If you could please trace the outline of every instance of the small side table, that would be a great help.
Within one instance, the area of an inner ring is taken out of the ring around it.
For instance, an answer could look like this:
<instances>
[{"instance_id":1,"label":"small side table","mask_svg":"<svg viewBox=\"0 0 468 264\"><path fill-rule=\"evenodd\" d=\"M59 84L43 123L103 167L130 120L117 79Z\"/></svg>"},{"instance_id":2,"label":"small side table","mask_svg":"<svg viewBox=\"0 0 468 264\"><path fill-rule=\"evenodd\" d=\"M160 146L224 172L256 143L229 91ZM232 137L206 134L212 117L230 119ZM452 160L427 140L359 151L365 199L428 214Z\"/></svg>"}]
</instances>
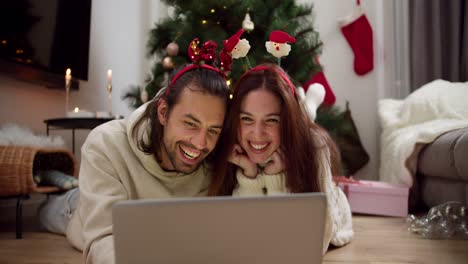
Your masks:
<instances>
[{"instance_id":1,"label":"small side table","mask_svg":"<svg viewBox=\"0 0 468 264\"><path fill-rule=\"evenodd\" d=\"M114 117L108 118L96 118L93 117L89 118L56 118L43 120L46 124L47 134L48 136L50 130L61 130L72 129L72 146L73 154L75 154L75 129L86 129L90 130L102 124L115 119Z\"/></svg>"}]
</instances>

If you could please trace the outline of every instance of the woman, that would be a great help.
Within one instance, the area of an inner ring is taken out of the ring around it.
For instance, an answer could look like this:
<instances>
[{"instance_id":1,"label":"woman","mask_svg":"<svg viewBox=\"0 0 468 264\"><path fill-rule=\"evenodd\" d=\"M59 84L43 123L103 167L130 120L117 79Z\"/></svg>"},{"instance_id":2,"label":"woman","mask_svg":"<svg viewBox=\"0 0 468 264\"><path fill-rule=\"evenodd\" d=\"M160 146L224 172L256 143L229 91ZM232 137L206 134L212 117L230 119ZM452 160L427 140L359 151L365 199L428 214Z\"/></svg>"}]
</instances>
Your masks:
<instances>
[{"instance_id":1,"label":"woman","mask_svg":"<svg viewBox=\"0 0 468 264\"><path fill-rule=\"evenodd\" d=\"M341 246L349 242L353 236L351 213L347 200L343 193L332 181L332 166L338 174L339 155L333 142L326 132L310 120L303 104L295 94L295 89L288 76L278 65L265 64L257 66L243 74L236 85L219 144L223 147L215 163L213 177L209 192L210 195L271 195L285 193L324 192L327 196L327 217L323 251L325 253L330 242L336 246Z\"/></svg>"}]
</instances>

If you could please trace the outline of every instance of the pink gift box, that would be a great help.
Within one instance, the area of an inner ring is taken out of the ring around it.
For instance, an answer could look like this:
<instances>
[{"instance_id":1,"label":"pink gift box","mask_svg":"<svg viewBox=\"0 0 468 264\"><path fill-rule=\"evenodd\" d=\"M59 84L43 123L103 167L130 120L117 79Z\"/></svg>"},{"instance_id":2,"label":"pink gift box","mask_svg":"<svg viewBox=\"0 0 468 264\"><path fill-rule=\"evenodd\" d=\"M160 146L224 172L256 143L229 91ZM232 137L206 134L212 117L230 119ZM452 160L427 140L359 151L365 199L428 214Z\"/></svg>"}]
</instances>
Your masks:
<instances>
[{"instance_id":1,"label":"pink gift box","mask_svg":"<svg viewBox=\"0 0 468 264\"><path fill-rule=\"evenodd\" d=\"M409 188L405 186L396 184L392 184L384 182L359 180L359 181L354 180L346 181L338 180L339 187L343 190L347 197L352 211L354 213L360 213L376 215L393 216L406 217L408 213L408 200Z\"/></svg>"}]
</instances>

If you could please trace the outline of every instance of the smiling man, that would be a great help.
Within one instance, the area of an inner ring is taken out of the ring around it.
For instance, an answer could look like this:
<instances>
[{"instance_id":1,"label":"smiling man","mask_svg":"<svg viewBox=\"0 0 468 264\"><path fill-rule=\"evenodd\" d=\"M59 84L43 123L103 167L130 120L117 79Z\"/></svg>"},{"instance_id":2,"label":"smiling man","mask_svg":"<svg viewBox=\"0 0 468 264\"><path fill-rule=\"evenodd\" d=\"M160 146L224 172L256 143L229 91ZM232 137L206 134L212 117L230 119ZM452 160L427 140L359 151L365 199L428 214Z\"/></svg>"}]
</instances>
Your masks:
<instances>
[{"instance_id":1,"label":"smiling man","mask_svg":"<svg viewBox=\"0 0 468 264\"><path fill-rule=\"evenodd\" d=\"M139 108L126 119L112 121L98 127L91 132L82 148L82 158L79 178L80 190L80 198L78 206L74 212L66 229L67 237L72 244L83 252L86 263L114 263L114 256L112 222L112 206L119 201L138 199L155 199L173 197L203 196L207 194L207 189L211 179L210 170L207 165L210 155L214 151L223 125L229 93L224 76L218 69L205 64L203 66L192 64L181 69L171 80L167 89L161 92L157 98Z\"/></svg>"},{"instance_id":2,"label":"smiling man","mask_svg":"<svg viewBox=\"0 0 468 264\"><path fill-rule=\"evenodd\" d=\"M221 131L224 118L225 100L217 95L213 95L202 92L196 87L190 86L182 91L178 104L173 107L172 111L169 111L167 102L163 99L158 102L158 113L159 121L163 127L163 138L160 151L161 167L167 170L173 170L184 173L190 173L196 170L202 162L213 149L216 144L219 135Z\"/></svg>"}]
</instances>

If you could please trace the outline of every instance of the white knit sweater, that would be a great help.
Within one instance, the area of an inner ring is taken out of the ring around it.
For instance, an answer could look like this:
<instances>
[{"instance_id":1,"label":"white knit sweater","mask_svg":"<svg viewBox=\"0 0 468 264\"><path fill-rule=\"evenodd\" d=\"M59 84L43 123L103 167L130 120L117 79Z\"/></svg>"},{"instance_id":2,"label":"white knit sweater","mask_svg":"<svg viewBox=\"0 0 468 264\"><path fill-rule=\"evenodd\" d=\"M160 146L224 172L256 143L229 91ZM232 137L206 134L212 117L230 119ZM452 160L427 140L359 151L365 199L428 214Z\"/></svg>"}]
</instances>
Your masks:
<instances>
[{"instance_id":1,"label":"white knit sweater","mask_svg":"<svg viewBox=\"0 0 468 264\"><path fill-rule=\"evenodd\" d=\"M320 158L322 166L319 169L319 174L320 187L327 197L327 213L323 244L323 253L327 253L326 252L330 243L336 246L342 246L350 242L354 235L352 227L352 217L349 204L345 195L339 187L333 183L330 167L328 151L323 151ZM276 195L281 194L288 193L285 183L285 174L282 173L274 175L260 174L255 178L251 178L244 176L240 168L237 172L237 178L238 184L233 193L234 196Z\"/></svg>"}]
</instances>

